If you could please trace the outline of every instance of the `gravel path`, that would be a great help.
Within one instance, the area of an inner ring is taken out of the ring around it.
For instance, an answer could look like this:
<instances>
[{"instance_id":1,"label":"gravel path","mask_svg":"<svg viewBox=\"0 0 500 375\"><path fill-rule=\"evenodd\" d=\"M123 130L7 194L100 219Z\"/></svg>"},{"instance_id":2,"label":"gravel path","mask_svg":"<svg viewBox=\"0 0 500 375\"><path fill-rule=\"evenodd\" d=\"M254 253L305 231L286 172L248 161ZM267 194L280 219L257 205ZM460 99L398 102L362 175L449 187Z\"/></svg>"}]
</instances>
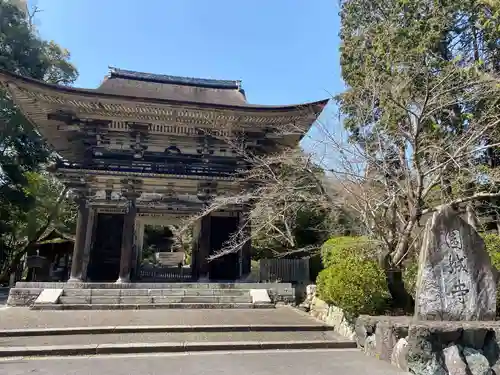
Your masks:
<instances>
[{"instance_id":1,"label":"gravel path","mask_svg":"<svg viewBox=\"0 0 500 375\"><path fill-rule=\"evenodd\" d=\"M266 324L270 325L315 324L321 324L316 320L288 307L279 307L275 309L259 309L195 310L140 310L64 311L34 311L27 308L0 308L0 329L42 328L108 326L175 325L250 325Z\"/></svg>"}]
</instances>

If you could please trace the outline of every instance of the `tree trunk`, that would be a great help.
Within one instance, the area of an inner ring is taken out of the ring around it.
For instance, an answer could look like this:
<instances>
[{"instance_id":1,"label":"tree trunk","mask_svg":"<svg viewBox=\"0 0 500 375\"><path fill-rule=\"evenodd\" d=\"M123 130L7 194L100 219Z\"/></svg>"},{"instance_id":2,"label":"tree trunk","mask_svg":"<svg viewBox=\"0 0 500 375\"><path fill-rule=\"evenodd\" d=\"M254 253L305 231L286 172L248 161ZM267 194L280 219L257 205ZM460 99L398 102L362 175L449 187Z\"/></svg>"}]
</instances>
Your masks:
<instances>
[{"instance_id":1,"label":"tree trunk","mask_svg":"<svg viewBox=\"0 0 500 375\"><path fill-rule=\"evenodd\" d=\"M391 296L391 308L403 310L406 314L412 314L414 310L414 300L410 293L407 292L404 284L402 271L400 267L394 267L392 262L391 251L387 251L382 253L379 259L380 266L384 269L388 290Z\"/></svg>"},{"instance_id":2,"label":"tree trunk","mask_svg":"<svg viewBox=\"0 0 500 375\"><path fill-rule=\"evenodd\" d=\"M7 260L6 264L3 265L0 275L0 283L5 283L9 281L10 277L11 274L15 271L21 260L24 253L25 252L18 252L15 256L8 260Z\"/></svg>"},{"instance_id":3,"label":"tree trunk","mask_svg":"<svg viewBox=\"0 0 500 375\"><path fill-rule=\"evenodd\" d=\"M389 269L385 271L388 288L392 298L392 308L397 309L402 309L405 313L410 314L414 313L414 308L415 302L412 296L406 291L402 275L402 271L399 269Z\"/></svg>"}]
</instances>

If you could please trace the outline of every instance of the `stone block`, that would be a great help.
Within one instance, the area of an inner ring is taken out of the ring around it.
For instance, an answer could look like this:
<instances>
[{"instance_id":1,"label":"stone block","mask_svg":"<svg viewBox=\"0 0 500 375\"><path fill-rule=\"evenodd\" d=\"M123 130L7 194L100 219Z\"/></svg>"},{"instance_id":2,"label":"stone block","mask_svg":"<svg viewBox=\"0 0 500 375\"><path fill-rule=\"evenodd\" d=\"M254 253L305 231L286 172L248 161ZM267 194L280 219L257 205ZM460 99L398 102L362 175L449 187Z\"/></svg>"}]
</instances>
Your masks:
<instances>
[{"instance_id":1,"label":"stone block","mask_svg":"<svg viewBox=\"0 0 500 375\"><path fill-rule=\"evenodd\" d=\"M246 295L247 296L215 296L213 297L216 302L223 303L254 303L252 300L250 296ZM269 303L271 302L261 301L257 301L256 303Z\"/></svg>"},{"instance_id":2,"label":"stone block","mask_svg":"<svg viewBox=\"0 0 500 375\"><path fill-rule=\"evenodd\" d=\"M74 297L83 297L85 296L90 297L91 295L92 290L90 289L80 289L68 288L64 288L63 291L63 296Z\"/></svg>"},{"instance_id":3,"label":"stone block","mask_svg":"<svg viewBox=\"0 0 500 375\"><path fill-rule=\"evenodd\" d=\"M391 358L391 364L396 366L404 371L408 371L408 364L407 360L408 350L408 343L406 338L400 338L397 342L392 351Z\"/></svg>"},{"instance_id":4,"label":"stone block","mask_svg":"<svg viewBox=\"0 0 500 375\"><path fill-rule=\"evenodd\" d=\"M104 305L115 304L120 304L120 297L99 296L96 296L92 295L91 299L91 303L94 304L100 304Z\"/></svg>"},{"instance_id":5,"label":"stone block","mask_svg":"<svg viewBox=\"0 0 500 375\"><path fill-rule=\"evenodd\" d=\"M481 351L471 348L463 348L463 354L467 363L469 369L472 375L491 375L493 374L488 361L486 357L483 355Z\"/></svg>"},{"instance_id":6,"label":"stone block","mask_svg":"<svg viewBox=\"0 0 500 375\"><path fill-rule=\"evenodd\" d=\"M397 339L393 329L393 325L388 321L383 322L379 322L376 326L375 333L375 348L377 355L379 359L384 360L390 362L392 354L393 349L397 342Z\"/></svg>"},{"instance_id":7,"label":"stone block","mask_svg":"<svg viewBox=\"0 0 500 375\"><path fill-rule=\"evenodd\" d=\"M214 303L218 302L216 297L212 296L186 296L182 297L182 302L185 303Z\"/></svg>"},{"instance_id":8,"label":"stone block","mask_svg":"<svg viewBox=\"0 0 500 375\"><path fill-rule=\"evenodd\" d=\"M36 300L43 289L37 288L16 288L18 287L10 289L9 296L7 300L7 306L29 306L33 305Z\"/></svg>"},{"instance_id":9,"label":"stone block","mask_svg":"<svg viewBox=\"0 0 500 375\"><path fill-rule=\"evenodd\" d=\"M148 289L122 289L120 295L122 297L146 297L150 295L150 290Z\"/></svg>"},{"instance_id":10,"label":"stone block","mask_svg":"<svg viewBox=\"0 0 500 375\"><path fill-rule=\"evenodd\" d=\"M59 298L59 302L63 304L69 305L72 304L90 304L91 302L91 297L89 296L63 296Z\"/></svg>"},{"instance_id":11,"label":"stone block","mask_svg":"<svg viewBox=\"0 0 500 375\"><path fill-rule=\"evenodd\" d=\"M461 355L460 350L456 345L451 345L453 346L448 347L443 350L444 362L449 375L470 375L468 371L467 365L464 361Z\"/></svg>"},{"instance_id":12,"label":"stone block","mask_svg":"<svg viewBox=\"0 0 500 375\"><path fill-rule=\"evenodd\" d=\"M252 289L250 290L250 294L251 302L254 303L271 303L271 298L270 298L266 289Z\"/></svg>"},{"instance_id":13,"label":"stone block","mask_svg":"<svg viewBox=\"0 0 500 375\"><path fill-rule=\"evenodd\" d=\"M377 352L376 349L376 342L375 335L371 335L366 338L363 350L365 354L373 357L378 358Z\"/></svg>"},{"instance_id":14,"label":"stone block","mask_svg":"<svg viewBox=\"0 0 500 375\"><path fill-rule=\"evenodd\" d=\"M375 329L377 322L377 318L365 315L360 315L356 320L355 325L356 341L360 347L364 347L366 339L371 335L375 333Z\"/></svg>"},{"instance_id":15,"label":"stone block","mask_svg":"<svg viewBox=\"0 0 500 375\"><path fill-rule=\"evenodd\" d=\"M332 326L335 331L341 335L352 340L356 340L356 334L354 330L354 326L351 322L346 319L345 314L343 310L335 306L332 305L328 307L326 313L326 317L322 320L329 325ZM315 307L313 306L310 312L314 317L314 311Z\"/></svg>"},{"instance_id":16,"label":"stone block","mask_svg":"<svg viewBox=\"0 0 500 375\"><path fill-rule=\"evenodd\" d=\"M153 302L153 297L145 296L123 296L121 297L120 298L120 304L149 304Z\"/></svg>"},{"instance_id":17,"label":"stone block","mask_svg":"<svg viewBox=\"0 0 500 375\"><path fill-rule=\"evenodd\" d=\"M494 320L496 309L496 275L492 266L490 258L486 250L484 242L475 229L461 218L459 213L450 207L446 206L434 214L432 218L427 223L421 247L419 263L419 271L416 288L415 314L418 319L429 320L470 321L480 320Z\"/></svg>"},{"instance_id":18,"label":"stone block","mask_svg":"<svg viewBox=\"0 0 500 375\"><path fill-rule=\"evenodd\" d=\"M153 303L160 304L180 303L182 302L183 297L179 296L178 297L174 296L153 296Z\"/></svg>"},{"instance_id":19,"label":"stone block","mask_svg":"<svg viewBox=\"0 0 500 375\"><path fill-rule=\"evenodd\" d=\"M186 296L214 296L215 294L216 289L187 289L183 290L179 290ZM223 290L217 289L219 295L227 293L230 290Z\"/></svg>"},{"instance_id":20,"label":"stone block","mask_svg":"<svg viewBox=\"0 0 500 375\"><path fill-rule=\"evenodd\" d=\"M421 321L410 325L408 334L409 344L411 340L425 340L432 344L435 348L440 347L441 349L447 346L451 343L457 342L460 338L463 331L462 324L458 322L431 322Z\"/></svg>"},{"instance_id":21,"label":"stone block","mask_svg":"<svg viewBox=\"0 0 500 375\"><path fill-rule=\"evenodd\" d=\"M63 289L44 289L39 295L35 301L36 304L54 304L58 303L59 299L63 292Z\"/></svg>"}]
</instances>

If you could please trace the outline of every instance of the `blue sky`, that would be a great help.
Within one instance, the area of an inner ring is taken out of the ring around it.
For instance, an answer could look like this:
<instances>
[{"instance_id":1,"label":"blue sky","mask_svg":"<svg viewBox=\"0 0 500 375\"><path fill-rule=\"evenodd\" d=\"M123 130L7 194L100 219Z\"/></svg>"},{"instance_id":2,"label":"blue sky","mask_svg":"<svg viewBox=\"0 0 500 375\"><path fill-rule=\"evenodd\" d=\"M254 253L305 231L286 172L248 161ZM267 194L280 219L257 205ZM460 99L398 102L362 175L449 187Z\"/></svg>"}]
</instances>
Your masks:
<instances>
[{"instance_id":1,"label":"blue sky","mask_svg":"<svg viewBox=\"0 0 500 375\"><path fill-rule=\"evenodd\" d=\"M36 15L36 25L43 39L52 39L69 50L80 74L76 87L95 88L107 73L109 66L146 72L195 77L241 80L249 101L258 104L293 104L323 99L342 90L338 55L339 9L335 0L151 0L30 0L30 6L35 5L43 11Z\"/></svg>"}]
</instances>

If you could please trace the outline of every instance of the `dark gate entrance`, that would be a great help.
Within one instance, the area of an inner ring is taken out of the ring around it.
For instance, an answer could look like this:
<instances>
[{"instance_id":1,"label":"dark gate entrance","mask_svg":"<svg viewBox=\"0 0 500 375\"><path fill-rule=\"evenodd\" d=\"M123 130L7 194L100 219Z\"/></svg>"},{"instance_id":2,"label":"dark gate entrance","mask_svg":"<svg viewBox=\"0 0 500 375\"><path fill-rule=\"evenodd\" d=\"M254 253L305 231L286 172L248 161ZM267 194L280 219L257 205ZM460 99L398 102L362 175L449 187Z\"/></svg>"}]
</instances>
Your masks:
<instances>
[{"instance_id":1,"label":"dark gate entrance","mask_svg":"<svg viewBox=\"0 0 500 375\"><path fill-rule=\"evenodd\" d=\"M209 264L209 276L212 281L233 281L238 279L240 274L239 259L239 253L232 253L211 261ZM238 217L222 217L212 216L210 226L211 231L210 236L210 255L220 250L224 242L229 239L230 234L231 234L237 230L239 222Z\"/></svg>"},{"instance_id":2,"label":"dark gate entrance","mask_svg":"<svg viewBox=\"0 0 500 375\"><path fill-rule=\"evenodd\" d=\"M98 214L97 219L97 224L95 234L94 246L91 250L87 276L93 282L113 282L117 280L119 275L121 251L122 234L124 218L124 215L118 214Z\"/></svg>"}]
</instances>

